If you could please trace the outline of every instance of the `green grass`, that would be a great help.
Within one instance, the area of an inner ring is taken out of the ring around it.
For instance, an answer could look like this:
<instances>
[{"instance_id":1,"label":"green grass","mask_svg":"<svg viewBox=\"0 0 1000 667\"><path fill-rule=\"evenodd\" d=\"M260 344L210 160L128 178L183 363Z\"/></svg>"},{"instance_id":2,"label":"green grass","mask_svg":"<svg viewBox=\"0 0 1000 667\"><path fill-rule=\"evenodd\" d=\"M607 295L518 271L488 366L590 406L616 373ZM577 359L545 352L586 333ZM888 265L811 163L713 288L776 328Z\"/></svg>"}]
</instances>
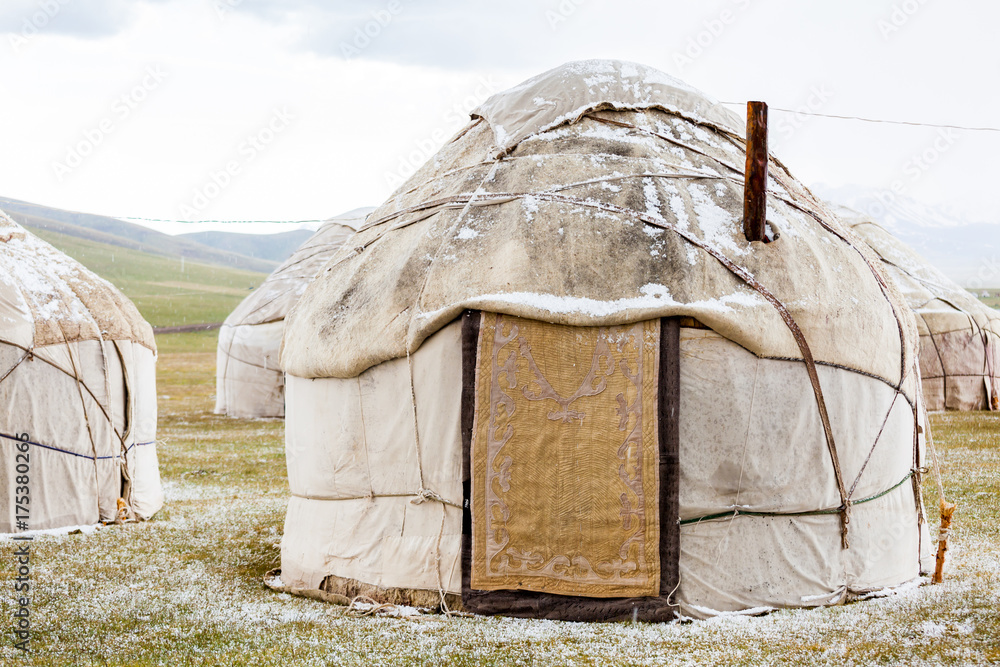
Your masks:
<instances>
[{"instance_id":1,"label":"green grass","mask_svg":"<svg viewBox=\"0 0 1000 667\"><path fill-rule=\"evenodd\" d=\"M986 664L1000 657L1000 414L950 413L933 416L948 496L959 503L945 583L893 596L818 610L786 610L755 618L740 617L685 624L583 624L496 618L447 618L435 615L408 619L348 617L340 607L272 592L261 584L263 573L277 565L287 494L282 420L239 420L211 414L214 389L214 333L168 335L159 339L160 461L168 505L150 522L100 529L93 534L38 538L34 543L33 653L29 659L12 649L9 632L0 641L0 665L360 665L403 665L874 664ZM12 608L12 543L0 541L0 622L8 627ZM931 513L938 502L929 476L924 494Z\"/></svg>"},{"instance_id":2,"label":"green grass","mask_svg":"<svg viewBox=\"0 0 1000 667\"><path fill-rule=\"evenodd\" d=\"M218 344L218 330L185 333L157 334L156 339L158 354L162 356L182 353L215 352Z\"/></svg>"},{"instance_id":3,"label":"green grass","mask_svg":"<svg viewBox=\"0 0 1000 667\"><path fill-rule=\"evenodd\" d=\"M115 285L131 299L145 318L155 327L175 326L223 321L244 298L266 278L267 274L193 262L164 257L44 230L31 230L37 235Z\"/></svg>"},{"instance_id":4,"label":"green grass","mask_svg":"<svg viewBox=\"0 0 1000 667\"><path fill-rule=\"evenodd\" d=\"M1000 309L1000 288L988 288L984 289L980 288L981 289L969 289L981 302L990 307ZM984 292L988 293L988 296L981 296Z\"/></svg>"}]
</instances>

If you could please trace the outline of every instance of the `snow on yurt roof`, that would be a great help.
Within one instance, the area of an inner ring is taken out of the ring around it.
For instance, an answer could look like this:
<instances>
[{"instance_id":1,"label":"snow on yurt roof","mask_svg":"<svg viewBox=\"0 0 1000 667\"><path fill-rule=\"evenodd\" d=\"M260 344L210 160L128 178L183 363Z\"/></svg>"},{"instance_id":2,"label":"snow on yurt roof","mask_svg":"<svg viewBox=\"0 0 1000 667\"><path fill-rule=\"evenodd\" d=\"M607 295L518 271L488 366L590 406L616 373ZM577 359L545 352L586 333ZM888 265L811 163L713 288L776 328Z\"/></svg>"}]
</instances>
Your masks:
<instances>
[{"instance_id":1,"label":"snow on yurt roof","mask_svg":"<svg viewBox=\"0 0 1000 667\"><path fill-rule=\"evenodd\" d=\"M366 216L375 209L370 207L355 209L329 219L289 257L251 294L238 305L225 321L228 326L263 324L283 319L311 281L333 254L364 222Z\"/></svg>"},{"instance_id":2,"label":"snow on yurt roof","mask_svg":"<svg viewBox=\"0 0 1000 667\"><path fill-rule=\"evenodd\" d=\"M847 225L871 247L888 267L888 271L905 298L910 307L925 316L921 319L933 318L935 313L973 317L980 326L986 327L991 320L996 321L994 328L1000 329L1000 315L983 304L971 294L949 278L910 247L898 239L868 216L847 207L836 206L835 211Z\"/></svg>"},{"instance_id":3,"label":"snow on yurt roof","mask_svg":"<svg viewBox=\"0 0 1000 667\"><path fill-rule=\"evenodd\" d=\"M473 120L377 209L350 243L331 260L290 313L281 360L285 371L303 377L351 377L378 363L405 355L470 307L569 325L608 325L664 316L690 316L760 356L801 360L803 336L816 360L868 372L897 386L917 347L913 318L875 255L772 157L769 169L768 223L781 237L771 244L749 243L742 233L744 143L741 121L705 95L650 68L614 60L565 64L491 98L472 114Z\"/></svg>"},{"instance_id":4,"label":"snow on yurt roof","mask_svg":"<svg viewBox=\"0 0 1000 667\"><path fill-rule=\"evenodd\" d=\"M0 210L0 340L27 348L86 340L133 340L155 351L155 342L151 326L142 317L130 300L111 284L41 239L27 231Z\"/></svg>"},{"instance_id":5,"label":"snow on yurt roof","mask_svg":"<svg viewBox=\"0 0 1000 667\"><path fill-rule=\"evenodd\" d=\"M575 122L588 112L604 109L633 110L657 108L738 135L744 134L745 125L740 118L689 85L662 72L641 64L610 60L587 60L570 63L532 78L489 99L471 113L473 117L483 118L494 132L498 153L507 153L528 137L564 124Z\"/></svg>"}]
</instances>

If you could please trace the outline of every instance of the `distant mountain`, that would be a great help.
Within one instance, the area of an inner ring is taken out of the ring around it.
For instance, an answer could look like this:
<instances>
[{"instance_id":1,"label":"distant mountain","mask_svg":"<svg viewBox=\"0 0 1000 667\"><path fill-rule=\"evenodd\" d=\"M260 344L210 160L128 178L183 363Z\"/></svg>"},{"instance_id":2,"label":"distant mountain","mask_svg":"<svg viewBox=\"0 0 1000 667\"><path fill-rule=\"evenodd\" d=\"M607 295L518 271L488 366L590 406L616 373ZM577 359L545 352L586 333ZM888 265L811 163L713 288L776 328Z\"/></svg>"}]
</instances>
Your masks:
<instances>
[{"instance_id":1,"label":"distant mountain","mask_svg":"<svg viewBox=\"0 0 1000 667\"><path fill-rule=\"evenodd\" d=\"M891 195L859 186L828 187L821 184L810 187L814 193L832 202L844 205L866 214L915 250L952 279L964 286L978 288L1000 288L1000 214L995 222L973 221L963 218L961 214L942 206L928 206L906 196Z\"/></svg>"},{"instance_id":2,"label":"distant mountain","mask_svg":"<svg viewBox=\"0 0 1000 667\"><path fill-rule=\"evenodd\" d=\"M270 273L285 257L270 258L259 255L255 257L201 243L194 239L184 237L189 235L171 236L143 226L104 216L63 210L6 198L0 197L0 208L22 225L31 229L43 230L165 257L173 257L198 262L257 272Z\"/></svg>"},{"instance_id":3,"label":"distant mountain","mask_svg":"<svg viewBox=\"0 0 1000 667\"><path fill-rule=\"evenodd\" d=\"M152 254L51 231L35 229L34 233L116 286L132 300L146 319L155 327L172 327L222 322L243 299L268 276L264 273L256 273L225 266L192 261L183 261L179 258Z\"/></svg>"},{"instance_id":4,"label":"distant mountain","mask_svg":"<svg viewBox=\"0 0 1000 667\"><path fill-rule=\"evenodd\" d=\"M288 257L314 233L306 228L292 231L270 234L252 234L212 231L187 233L178 235L173 238L187 239L215 249L248 257L272 261L279 263Z\"/></svg>"}]
</instances>

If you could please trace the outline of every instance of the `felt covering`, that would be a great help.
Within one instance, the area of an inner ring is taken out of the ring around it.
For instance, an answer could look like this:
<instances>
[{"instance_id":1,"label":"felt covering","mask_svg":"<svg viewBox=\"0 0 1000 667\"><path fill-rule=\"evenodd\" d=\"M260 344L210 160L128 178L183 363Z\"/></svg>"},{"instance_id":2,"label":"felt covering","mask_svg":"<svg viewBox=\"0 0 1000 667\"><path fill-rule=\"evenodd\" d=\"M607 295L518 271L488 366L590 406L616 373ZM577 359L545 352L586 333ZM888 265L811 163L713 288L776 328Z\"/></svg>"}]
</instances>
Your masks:
<instances>
[{"instance_id":1,"label":"felt covering","mask_svg":"<svg viewBox=\"0 0 1000 667\"><path fill-rule=\"evenodd\" d=\"M661 620L674 611L697 618L735 610L834 604L860 592L906 583L927 567L930 545L918 490L922 460L915 318L877 255L772 157L767 198L769 244L746 242L741 224L745 151L740 120L702 94L639 65L588 60L560 67L488 100L464 129L385 202L307 289L288 317L281 352L288 385L287 458L292 496L282 546L282 580L294 589L315 590L331 575L385 589L438 591L440 597L462 592L463 483L463 449L461 405L474 390L464 378L459 318L469 309L556 325L583 341L593 328L630 327L660 318L680 318L678 405L666 414L679 421L679 508L658 523L679 526L679 584L649 598L574 596L507 588L509 607L494 603L488 612L572 617L539 602L540 596L586 601L567 611L577 618L624 618L644 600L659 601L639 617ZM545 353L540 375L565 398L587 353L564 345L563 354ZM520 407L535 404L531 428L548 433L552 414L576 408L545 408L522 393ZM537 396L543 384L523 385L527 359L519 350L513 376L522 390ZM583 465L603 468L598 442L587 442ZM546 549L566 551L557 534ZM611 480L604 486L610 496L623 482Z\"/></svg>"},{"instance_id":2,"label":"felt covering","mask_svg":"<svg viewBox=\"0 0 1000 667\"><path fill-rule=\"evenodd\" d=\"M500 160L490 156L509 137L523 134L513 128L519 113L474 120L375 211L347 248L338 252L291 312L282 358L282 369L300 377L351 377L376 364L411 353L430 335L470 308L575 326L613 325L667 316L693 317L759 356L802 359L803 351L787 322L794 319L816 360L869 373L899 386L917 351L913 317L875 254L772 158L767 202L769 224L781 234L778 243L747 243L741 225L745 155L739 120L701 94L648 81L649 70L590 60L558 68L499 96L487 106L504 110L503 98L541 98L562 106L546 114L565 119L562 125L532 124L527 136ZM639 87L648 98L639 109L620 105L574 117L579 104L560 95L573 86L586 92L594 109ZM708 110L730 122L703 123ZM686 114L664 111L681 107L694 109ZM607 67L622 73L617 84Z\"/></svg>"},{"instance_id":3,"label":"felt covering","mask_svg":"<svg viewBox=\"0 0 1000 667\"><path fill-rule=\"evenodd\" d=\"M241 302L227 318L220 329L217 351L216 400L215 412L243 418L284 416L284 384L279 359L285 317L311 281L333 255L364 221L371 208L360 208L342 214L327 221L267 278L263 283Z\"/></svg>"},{"instance_id":4,"label":"felt covering","mask_svg":"<svg viewBox=\"0 0 1000 667\"><path fill-rule=\"evenodd\" d=\"M0 211L0 533L21 530L16 499L24 495L23 480L27 478L30 498L27 529L45 529L115 520L120 497L130 518L149 518L163 505L156 451L156 421L155 344L151 328L131 302L113 286L29 232ZM29 469L27 473L18 472L19 464Z\"/></svg>"},{"instance_id":5,"label":"felt covering","mask_svg":"<svg viewBox=\"0 0 1000 667\"><path fill-rule=\"evenodd\" d=\"M920 342L920 366L923 395L928 410L1000 410L1000 312L987 306L946 276L911 248L865 215L844 207L838 207L837 212L860 237L875 250L886 266L887 271L916 315Z\"/></svg>"}]
</instances>

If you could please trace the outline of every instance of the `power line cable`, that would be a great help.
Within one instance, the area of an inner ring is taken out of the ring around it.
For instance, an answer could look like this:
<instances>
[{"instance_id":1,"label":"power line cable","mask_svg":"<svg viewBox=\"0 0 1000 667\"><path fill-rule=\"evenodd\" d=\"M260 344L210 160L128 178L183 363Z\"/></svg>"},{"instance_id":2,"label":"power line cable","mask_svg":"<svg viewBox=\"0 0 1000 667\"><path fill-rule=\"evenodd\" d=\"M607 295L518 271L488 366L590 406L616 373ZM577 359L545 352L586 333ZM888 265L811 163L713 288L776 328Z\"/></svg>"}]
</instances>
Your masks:
<instances>
[{"instance_id":1,"label":"power line cable","mask_svg":"<svg viewBox=\"0 0 1000 667\"><path fill-rule=\"evenodd\" d=\"M326 222L328 218L320 219L286 220L188 220L168 219L150 218L134 216L118 216L108 215L107 217L125 221L157 222L164 223L203 224L217 223L220 224L300 224L322 222Z\"/></svg>"},{"instance_id":2,"label":"power line cable","mask_svg":"<svg viewBox=\"0 0 1000 667\"><path fill-rule=\"evenodd\" d=\"M769 110L812 116L844 120L854 120L873 123L879 123L912 126L963 130L968 131L979 131L1000 132L1000 128L992 127L978 127L947 124L922 123L920 122L880 119L852 116L819 113L778 107L769 106ZM743 104L734 102L721 102L726 105L743 107Z\"/></svg>"},{"instance_id":3,"label":"power line cable","mask_svg":"<svg viewBox=\"0 0 1000 667\"><path fill-rule=\"evenodd\" d=\"M925 123L921 122L871 118L855 116L829 114L770 106L769 110L788 113L840 120L852 120L873 123L944 129L953 129L965 131L990 132L1000 132L1000 128L984 126L979 127L948 124ZM326 219L284 220L181 220L150 218L131 216L106 216L121 220L163 223L201 224L301 224L321 222L325 223ZM721 102L721 104L729 106L743 107L745 103L733 102Z\"/></svg>"}]
</instances>

